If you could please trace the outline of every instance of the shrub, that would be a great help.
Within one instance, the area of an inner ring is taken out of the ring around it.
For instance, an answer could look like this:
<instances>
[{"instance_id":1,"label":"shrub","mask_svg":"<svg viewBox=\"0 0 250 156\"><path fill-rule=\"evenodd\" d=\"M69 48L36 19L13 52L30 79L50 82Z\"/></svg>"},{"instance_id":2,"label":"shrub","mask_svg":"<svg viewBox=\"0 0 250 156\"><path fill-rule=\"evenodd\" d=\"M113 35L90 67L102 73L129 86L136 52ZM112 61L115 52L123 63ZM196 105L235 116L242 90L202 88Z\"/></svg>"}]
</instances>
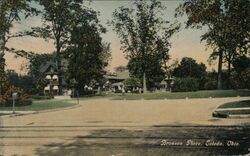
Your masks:
<instances>
[{"instance_id":1,"label":"shrub","mask_svg":"<svg viewBox=\"0 0 250 156\"><path fill-rule=\"evenodd\" d=\"M204 85L204 89L207 90L213 90L217 89L217 81L215 80L208 80Z\"/></svg>"},{"instance_id":2,"label":"shrub","mask_svg":"<svg viewBox=\"0 0 250 156\"><path fill-rule=\"evenodd\" d=\"M47 100L55 98L51 95L45 96L36 95L34 95L30 97L31 99L38 100Z\"/></svg>"},{"instance_id":3,"label":"shrub","mask_svg":"<svg viewBox=\"0 0 250 156\"><path fill-rule=\"evenodd\" d=\"M0 76L0 106L4 107L5 106L12 106L12 94L14 93L18 93L19 96L17 100L16 99L16 104L17 106L21 106L30 105L32 103L29 99L28 101L28 96L25 94L18 88L10 84L8 80L7 80L5 76L1 75Z\"/></svg>"},{"instance_id":4,"label":"shrub","mask_svg":"<svg viewBox=\"0 0 250 156\"><path fill-rule=\"evenodd\" d=\"M197 91L199 88L199 84L197 79L195 78L189 77L185 77L187 78L176 78L173 85L172 91L175 92L182 92L193 91Z\"/></svg>"},{"instance_id":5,"label":"shrub","mask_svg":"<svg viewBox=\"0 0 250 156\"><path fill-rule=\"evenodd\" d=\"M32 105L32 101L28 99L17 99L15 102L15 106L25 106ZM11 99L9 99L5 104L4 106L7 107L12 107L13 104L13 100Z\"/></svg>"}]
</instances>

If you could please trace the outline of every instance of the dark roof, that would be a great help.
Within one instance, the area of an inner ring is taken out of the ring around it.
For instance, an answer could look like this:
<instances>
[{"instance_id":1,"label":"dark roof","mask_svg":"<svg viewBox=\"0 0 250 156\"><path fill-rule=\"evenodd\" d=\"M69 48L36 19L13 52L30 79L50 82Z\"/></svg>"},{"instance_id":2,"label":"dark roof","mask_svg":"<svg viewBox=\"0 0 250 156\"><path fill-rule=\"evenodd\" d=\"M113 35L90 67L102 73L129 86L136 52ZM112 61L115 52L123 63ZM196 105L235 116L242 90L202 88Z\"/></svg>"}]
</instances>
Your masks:
<instances>
[{"instance_id":1,"label":"dark roof","mask_svg":"<svg viewBox=\"0 0 250 156\"><path fill-rule=\"evenodd\" d=\"M40 70L42 73L48 72L49 69L52 68L56 71L57 71L57 68L55 63L50 61L48 62L44 63L46 64L41 65Z\"/></svg>"},{"instance_id":2,"label":"dark roof","mask_svg":"<svg viewBox=\"0 0 250 156\"><path fill-rule=\"evenodd\" d=\"M124 80L128 78L129 78L129 71L127 70L124 71L111 74L112 73L110 73L104 76L105 78L110 79L120 80Z\"/></svg>"}]
</instances>

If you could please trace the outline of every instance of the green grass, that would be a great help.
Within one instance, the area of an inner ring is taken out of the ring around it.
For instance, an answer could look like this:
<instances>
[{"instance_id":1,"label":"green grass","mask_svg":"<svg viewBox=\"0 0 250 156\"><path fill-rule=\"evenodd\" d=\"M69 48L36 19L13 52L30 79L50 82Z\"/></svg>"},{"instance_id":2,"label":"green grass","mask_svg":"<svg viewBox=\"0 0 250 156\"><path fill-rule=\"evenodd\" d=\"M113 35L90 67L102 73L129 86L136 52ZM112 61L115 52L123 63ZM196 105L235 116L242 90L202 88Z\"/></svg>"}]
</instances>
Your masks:
<instances>
[{"instance_id":1,"label":"green grass","mask_svg":"<svg viewBox=\"0 0 250 156\"><path fill-rule=\"evenodd\" d=\"M60 108L69 107L74 105L77 103L69 103L68 100L61 101L49 100L46 100L42 101L33 101L32 105L27 106L23 106L15 107L15 110L18 111L34 111L47 110ZM0 111L12 111L12 107L0 107Z\"/></svg>"},{"instance_id":2,"label":"green grass","mask_svg":"<svg viewBox=\"0 0 250 156\"><path fill-rule=\"evenodd\" d=\"M243 100L245 101L241 101L226 103L224 104L219 106L218 108L235 108L246 107L250 107L250 100Z\"/></svg>"},{"instance_id":3,"label":"green grass","mask_svg":"<svg viewBox=\"0 0 250 156\"><path fill-rule=\"evenodd\" d=\"M9 113L0 113L0 116L9 115Z\"/></svg>"},{"instance_id":4,"label":"green grass","mask_svg":"<svg viewBox=\"0 0 250 156\"><path fill-rule=\"evenodd\" d=\"M187 92L176 92L172 93L168 92L155 93L139 94L126 94L123 96L121 95L115 96L111 99L116 100L124 100L122 99L130 100L134 100L143 99L147 100L156 99L166 99L164 98L171 99L183 99L187 97L190 98L206 98L213 97L211 98L222 97L227 97L246 96L250 96L250 90L213 90L211 91L205 91Z\"/></svg>"},{"instance_id":5,"label":"green grass","mask_svg":"<svg viewBox=\"0 0 250 156\"><path fill-rule=\"evenodd\" d=\"M91 96L87 96L79 97L79 100L87 100L96 99L111 98L122 95L118 93L112 93L104 94L104 93L101 95ZM75 100L77 100L77 98L72 98Z\"/></svg>"}]
</instances>

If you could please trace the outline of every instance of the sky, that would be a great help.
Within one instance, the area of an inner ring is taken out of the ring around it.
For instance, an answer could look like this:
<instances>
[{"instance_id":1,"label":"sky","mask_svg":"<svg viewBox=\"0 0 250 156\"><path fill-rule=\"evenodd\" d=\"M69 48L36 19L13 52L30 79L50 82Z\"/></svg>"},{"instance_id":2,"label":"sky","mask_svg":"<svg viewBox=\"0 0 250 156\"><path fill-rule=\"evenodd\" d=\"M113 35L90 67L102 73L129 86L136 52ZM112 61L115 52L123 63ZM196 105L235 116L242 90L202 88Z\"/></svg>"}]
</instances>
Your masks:
<instances>
[{"instance_id":1,"label":"sky","mask_svg":"<svg viewBox=\"0 0 250 156\"><path fill-rule=\"evenodd\" d=\"M195 59L198 63L202 62L207 65L208 70L216 69L216 64L212 65L213 66L208 65L207 61L211 52L206 46L204 42L200 42L200 37L206 30L205 28L197 30L197 29L184 29L186 17L174 19L175 8L182 2L177 0L172 0L170 1L162 1L162 4L168 8L164 12L163 18L172 22L176 20L181 21L182 26L179 32L173 35L171 39L172 46L169 53L171 58L170 63L177 58L180 61L182 57L191 57ZM86 5L101 13L100 14L99 18L102 25L107 28L108 32L102 35L104 41L111 43L112 59L107 69L113 71L114 67L121 65L127 65L127 61L124 54L120 49L120 41L116 33L112 29L111 27L107 25L107 21L112 19L112 14L114 10L121 6L133 7L132 1L126 0L121 0L117 1L113 0L93 0L90 4L86 2ZM12 47L16 49L21 49L29 51L33 51L37 53L50 53L56 50L53 42L47 42L42 39L29 37L22 37L24 38L12 39L8 42L7 46ZM24 74L28 71L24 69L28 62L22 58L15 58L13 54L6 53L6 68L14 70L20 74ZM28 29L32 26L41 26L41 17L33 17L22 21L21 23L15 23L12 29L13 32L20 31Z\"/></svg>"}]
</instances>

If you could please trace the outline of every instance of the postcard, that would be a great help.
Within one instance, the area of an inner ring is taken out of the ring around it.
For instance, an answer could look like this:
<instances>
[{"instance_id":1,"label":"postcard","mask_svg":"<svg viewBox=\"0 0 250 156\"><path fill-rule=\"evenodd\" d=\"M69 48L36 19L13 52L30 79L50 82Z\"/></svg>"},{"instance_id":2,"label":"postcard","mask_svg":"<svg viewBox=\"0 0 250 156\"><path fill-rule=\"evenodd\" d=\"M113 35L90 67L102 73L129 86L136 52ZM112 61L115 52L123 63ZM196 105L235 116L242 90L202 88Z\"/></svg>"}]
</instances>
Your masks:
<instances>
[{"instance_id":1,"label":"postcard","mask_svg":"<svg viewBox=\"0 0 250 156\"><path fill-rule=\"evenodd\" d=\"M250 155L250 59L249 44L250 2L245 0L213 0L209 1L191 0L95 0L89 1L75 0L0 0L0 156L164 156L205 156L209 155L222 156Z\"/></svg>"}]
</instances>

